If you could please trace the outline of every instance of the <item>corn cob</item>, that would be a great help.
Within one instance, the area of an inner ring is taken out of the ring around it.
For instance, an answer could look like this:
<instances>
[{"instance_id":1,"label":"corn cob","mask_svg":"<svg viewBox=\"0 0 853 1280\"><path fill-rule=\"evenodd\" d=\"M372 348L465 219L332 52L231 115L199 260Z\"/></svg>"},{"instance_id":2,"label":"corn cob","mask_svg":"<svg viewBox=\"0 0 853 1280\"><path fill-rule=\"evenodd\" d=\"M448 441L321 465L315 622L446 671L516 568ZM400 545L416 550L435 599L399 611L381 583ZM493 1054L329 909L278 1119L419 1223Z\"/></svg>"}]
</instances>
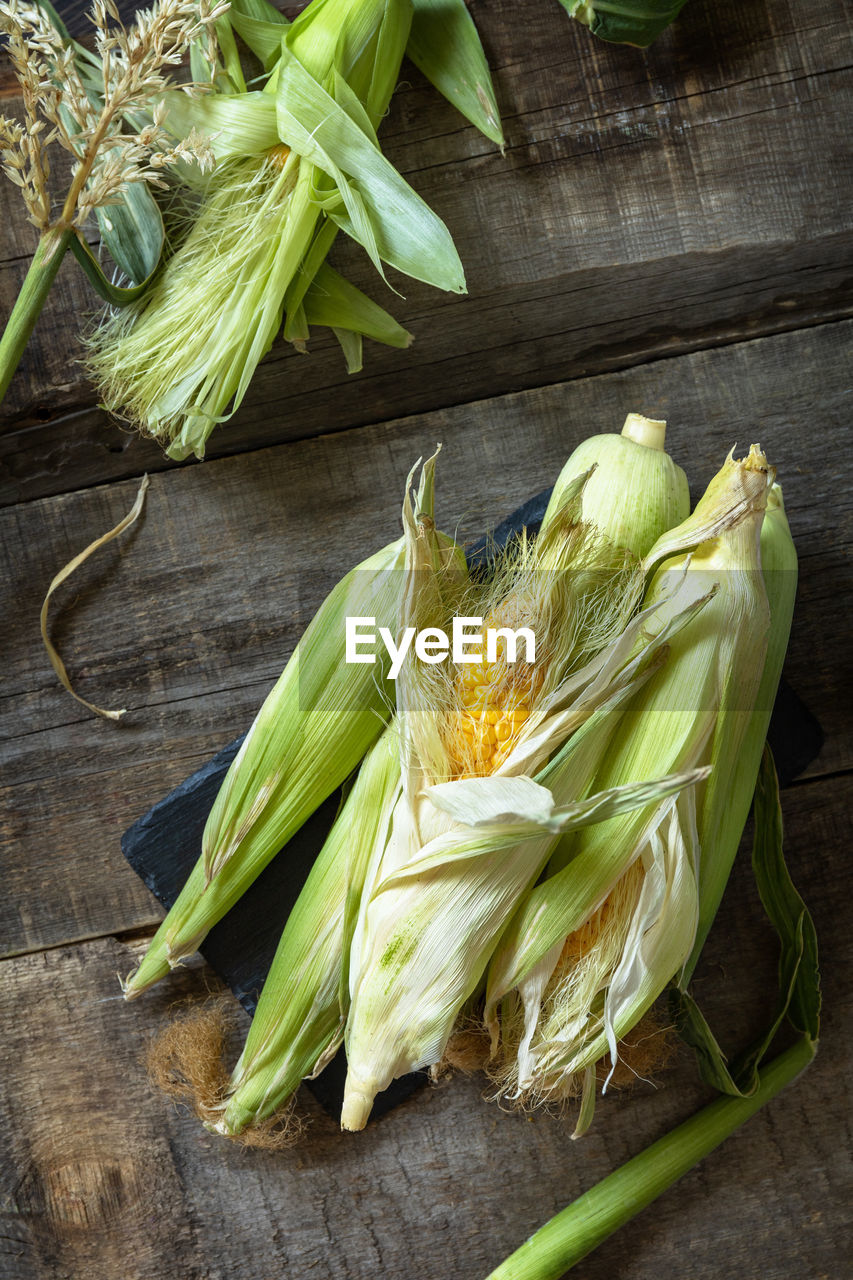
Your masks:
<instances>
[{"instance_id":1,"label":"corn cob","mask_svg":"<svg viewBox=\"0 0 853 1280\"><path fill-rule=\"evenodd\" d=\"M666 423L634 413L627 415L621 434L603 434L588 438L575 449L560 473L543 518L540 536L545 536L565 508L567 496L581 478L580 519L594 526L605 539L639 558L646 554L661 534L681 523L689 514L689 495L686 475L664 450ZM505 661L506 641L499 642L500 659L489 663L484 655L466 667L456 681L459 706L456 758L460 771L494 772L509 754L540 690L543 672L524 663L508 669ZM518 627L531 620L521 617L517 603L483 619L485 627Z\"/></svg>"},{"instance_id":2,"label":"corn cob","mask_svg":"<svg viewBox=\"0 0 853 1280\"><path fill-rule=\"evenodd\" d=\"M339 227L361 243L382 276L384 262L437 287L464 293L464 273L447 229L380 154L375 131L388 106L411 27L411 0L315 0L288 26L248 16L247 39L258 38L274 63L263 91L248 91L225 72L215 78L215 91L193 103L177 92L165 99L170 129L191 126L215 136L216 166L199 190L200 204L183 222L183 238L142 300L108 317L91 341L89 364L107 407L162 441L171 457L203 456L208 435L241 403L258 362L270 347L285 316L285 336L303 346L311 321L329 323L342 342L350 369L359 368L362 333L401 347L411 338L389 315L323 264ZM198 177L187 170L188 184L199 186Z\"/></svg>"},{"instance_id":3,"label":"corn cob","mask_svg":"<svg viewBox=\"0 0 853 1280\"><path fill-rule=\"evenodd\" d=\"M505 1091L529 1100L564 1096L582 1072L587 1095L582 1124L591 1119L592 1066L609 1047L615 1065L616 1044L686 961L694 940L698 916L696 805L701 811L712 782L704 786L562 840L550 863L548 879L531 891L501 940L489 971L485 1014L496 1046L500 1027L504 1036L503 1063L495 1071ZM659 540L646 559L650 567L666 556L649 586L644 605L650 632L688 601L706 600L703 608L672 638L666 663L634 698L594 785L606 789L634 777L708 765L716 758L714 733L725 726L728 749L736 759L744 741L745 714L755 704L767 643L769 611L759 568L758 538L773 471L755 446L743 463L729 459L690 518ZM598 909L618 885L622 898L622 927L608 923L609 944L598 950L592 937L577 936L597 910L599 928L607 916ZM641 859L643 883L627 887L619 882ZM591 971L571 980L579 949Z\"/></svg>"},{"instance_id":4,"label":"corn cob","mask_svg":"<svg viewBox=\"0 0 853 1280\"><path fill-rule=\"evenodd\" d=\"M225 778L205 827L202 855L136 971L123 984L127 999L137 996L193 951L303 822L354 769L380 733L393 705L393 686L384 679L385 668L344 663L345 618L350 615L376 616L378 624L393 627L400 606L405 548L401 538L353 569L331 592L316 615L260 711ZM432 519L434 457L424 465L416 504L424 520ZM437 534L438 555L453 555L451 543Z\"/></svg>"},{"instance_id":5,"label":"corn cob","mask_svg":"<svg viewBox=\"0 0 853 1280\"><path fill-rule=\"evenodd\" d=\"M582 816L572 806L587 794L625 693L646 675L665 635L662 631L644 653L645 664L627 662L643 620L625 625L636 605L636 577L622 555L614 558L612 545L578 520L588 474L567 479L533 553L523 546L511 585L487 616L496 621L527 619L543 640L547 660L538 672L508 675L504 662L483 660L456 676L449 699L433 678L404 669L397 683L404 784L387 843L379 850L353 943L351 974L352 1007L346 1033L349 1072L342 1119L345 1128L363 1127L375 1093L398 1074L439 1059L459 1009L478 983L491 950L519 894L537 877L562 821L574 826L601 819L613 790L588 799ZM409 517L407 569L413 581L402 623L422 622L436 600L415 521ZM520 774L532 774L547 787L550 804L543 834L513 788L529 781ZM644 795L669 796L697 777L690 769L676 776L637 774ZM492 815L494 830L478 838L467 831L480 804ZM569 738L554 762L546 761ZM641 803L634 791L629 806Z\"/></svg>"},{"instance_id":6,"label":"corn cob","mask_svg":"<svg viewBox=\"0 0 853 1280\"><path fill-rule=\"evenodd\" d=\"M234 1095L217 1127L222 1133L237 1134L248 1124L261 1124L294 1089L300 1067L306 1075L320 1057L320 1050L348 1004L348 996L330 1004L335 966L346 974L347 930L343 922L344 867L334 868L348 827L365 831L365 820L359 821L358 805L364 804L375 814L376 802L363 778L381 743L364 764L359 779L287 926L255 1016L247 1044L230 1084ZM449 730L448 752L455 765L454 776L489 774L511 752L541 684L541 673L526 662L509 668L505 661L506 640L500 640L498 659L490 664L485 657L468 665L456 679L459 706L455 750ZM505 603L485 624L520 625L518 599L511 612ZM425 527L426 562L439 569L445 559L435 545L431 529ZM502 699L501 685L510 679L510 713L499 718L497 707ZM304 921L310 917L312 900L315 920L324 922L316 937L305 936ZM562 489L580 493L586 477L562 477ZM286 981L288 972L303 974L297 984ZM447 592L451 578L445 571L440 581ZM633 469L639 487L647 483ZM620 437L602 437L605 443ZM350 895L354 878L350 868ZM350 859L355 853L350 839ZM556 505L552 519L560 514ZM526 701L520 694L524 684Z\"/></svg>"},{"instance_id":7,"label":"corn cob","mask_svg":"<svg viewBox=\"0 0 853 1280\"><path fill-rule=\"evenodd\" d=\"M542 528L546 530L562 505L567 486L592 467L596 468L585 484L580 516L595 525L610 541L640 557L645 555L663 532L680 524L690 512L687 477L664 450L666 423L632 412L626 418L621 434L603 434L588 438L577 447L561 471L544 516Z\"/></svg>"},{"instance_id":8,"label":"corn cob","mask_svg":"<svg viewBox=\"0 0 853 1280\"><path fill-rule=\"evenodd\" d=\"M751 804L788 643L797 586L798 567L797 556L785 511L781 486L775 484L770 488L760 536L761 573L768 599L770 622L767 651L758 692L737 752L733 754L724 725L716 738L712 755L712 772L702 810L698 817L698 835L701 851L699 874L699 921L693 951L681 977L682 986L688 983L717 910L743 831Z\"/></svg>"},{"instance_id":9,"label":"corn cob","mask_svg":"<svg viewBox=\"0 0 853 1280\"><path fill-rule=\"evenodd\" d=\"M386 825L399 788L399 760L393 728L389 728L368 753L345 803L289 917L260 998L241 1057L232 1073L224 1115L214 1128L225 1136L239 1133L249 1124L258 1125L283 1107L303 1078L318 1075L340 1046L349 1000L346 962L368 858L380 830Z\"/></svg>"}]
</instances>

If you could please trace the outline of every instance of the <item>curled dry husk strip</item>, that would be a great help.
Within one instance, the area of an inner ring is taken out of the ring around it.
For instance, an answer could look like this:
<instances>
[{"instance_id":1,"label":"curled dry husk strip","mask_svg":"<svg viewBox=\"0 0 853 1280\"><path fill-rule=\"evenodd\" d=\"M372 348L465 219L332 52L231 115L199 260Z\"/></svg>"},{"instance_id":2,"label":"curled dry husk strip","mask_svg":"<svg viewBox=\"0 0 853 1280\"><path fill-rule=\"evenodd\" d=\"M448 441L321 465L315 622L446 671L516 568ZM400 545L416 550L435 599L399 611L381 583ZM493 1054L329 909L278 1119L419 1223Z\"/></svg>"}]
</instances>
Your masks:
<instances>
[{"instance_id":1,"label":"curled dry husk strip","mask_svg":"<svg viewBox=\"0 0 853 1280\"><path fill-rule=\"evenodd\" d=\"M83 563L100 548L118 536L134 523L142 512L149 483L148 475L144 474L133 507L115 527L92 542L61 569L52 580L44 599L40 614L40 628L43 643L53 667L63 687L80 703L95 714L108 720L119 721L126 713L126 708L115 710L104 709L82 697L73 688L64 663L48 634L48 615L50 599L56 589Z\"/></svg>"}]
</instances>

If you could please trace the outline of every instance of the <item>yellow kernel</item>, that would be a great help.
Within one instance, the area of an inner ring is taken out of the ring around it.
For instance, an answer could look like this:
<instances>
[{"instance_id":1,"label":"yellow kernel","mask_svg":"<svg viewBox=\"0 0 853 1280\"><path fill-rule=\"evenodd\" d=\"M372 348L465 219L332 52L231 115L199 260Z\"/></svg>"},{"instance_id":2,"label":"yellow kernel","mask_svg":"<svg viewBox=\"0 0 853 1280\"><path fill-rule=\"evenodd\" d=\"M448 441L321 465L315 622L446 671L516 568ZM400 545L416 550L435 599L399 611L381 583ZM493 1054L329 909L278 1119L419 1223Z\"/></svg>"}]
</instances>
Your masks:
<instances>
[{"instance_id":1,"label":"yellow kernel","mask_svg":"<svg viewBox=\"0 0 853 1280\"><path fill-rule=\"evenodd\" d=\"M269 159L277 168L282 169L290 154L290 148L284 144L280 144L272 147L268 154Z\"/></svg>"}]
</instances>

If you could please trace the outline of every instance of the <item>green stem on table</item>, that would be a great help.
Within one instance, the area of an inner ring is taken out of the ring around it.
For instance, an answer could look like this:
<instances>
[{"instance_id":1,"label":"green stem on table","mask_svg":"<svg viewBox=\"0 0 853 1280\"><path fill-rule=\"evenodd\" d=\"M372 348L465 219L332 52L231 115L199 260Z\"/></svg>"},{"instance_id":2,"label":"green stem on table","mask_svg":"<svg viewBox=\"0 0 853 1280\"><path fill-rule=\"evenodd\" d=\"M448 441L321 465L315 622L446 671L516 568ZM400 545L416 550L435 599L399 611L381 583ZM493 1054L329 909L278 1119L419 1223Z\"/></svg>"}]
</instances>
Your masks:
<instances>
[{"instance_id":1,"label":"green stem on table","mask_svg":"<svg viewBox=\"0 0 853 1280\"><path fill-rule=\"evenodd\" d=\"M805 1035L760 1072L758 1089L747 1098L720 1097L601 1181L547 1223L489 1275L488 1280L556 1280L665 1191L750 1118L806 1068L816 1053L816 1043Z\"/></svg>"},{"instance_id":2,"label":"green stem on table","mask_svg":"<svg viewBox=\"0 0 853 1280\"><path fill-rule=\"evenodd\" d=\"M0 341L0 402L4 397L40 313L64 255L75 233L71 227L60 225L48 229L42 233L38 246Z\"/></svg>"}]
</instances>

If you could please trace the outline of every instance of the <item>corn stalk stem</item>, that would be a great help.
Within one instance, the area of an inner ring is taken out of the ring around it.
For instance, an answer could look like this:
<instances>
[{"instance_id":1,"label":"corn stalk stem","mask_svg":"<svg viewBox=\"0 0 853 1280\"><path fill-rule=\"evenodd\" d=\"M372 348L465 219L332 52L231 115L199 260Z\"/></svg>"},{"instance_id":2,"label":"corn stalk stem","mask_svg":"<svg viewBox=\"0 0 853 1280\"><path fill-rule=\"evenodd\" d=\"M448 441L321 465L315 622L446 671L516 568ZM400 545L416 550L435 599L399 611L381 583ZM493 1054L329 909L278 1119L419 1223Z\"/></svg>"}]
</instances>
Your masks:
<instances>
[{"instance_id":1,"label":"corn stalk stem","mask_svg":"<svg viewBox=\"0 0 853 1280\"><path fill-rule=\"evenodd\" d=\"M65 253L75 232L71 227L60 224L44 231L0 341L0 402L5 395L42 308Z\"/></svg>"},{"instance_id":2,"label":"corn stalk stem","mask_svg":"<svg viewBox=\"0 0 853 1280\"><path fill-rule=\"evenodd\" d=\"M101 117L81 159L66 197L62 212L61 222L70 224L76 216L78 202L85 186L89 179L102 142L105 138L115 113L115 106L106 103Z\"/></svg>"},{"instance_id":3,"label":"corn stalk stem","mask_svg":"<svg viewBox=\"0 0 853 1280\"><path fill-rule=\"evenodd\" d=\"M808 1067L816 1052L816 1044L805 1035L760 1072L758 1089L748 1098L720 1097L601 1181L547 1223L489 1275L488 1280L557 1280L690 1170Z\"/></svg>"}]
</instances>

